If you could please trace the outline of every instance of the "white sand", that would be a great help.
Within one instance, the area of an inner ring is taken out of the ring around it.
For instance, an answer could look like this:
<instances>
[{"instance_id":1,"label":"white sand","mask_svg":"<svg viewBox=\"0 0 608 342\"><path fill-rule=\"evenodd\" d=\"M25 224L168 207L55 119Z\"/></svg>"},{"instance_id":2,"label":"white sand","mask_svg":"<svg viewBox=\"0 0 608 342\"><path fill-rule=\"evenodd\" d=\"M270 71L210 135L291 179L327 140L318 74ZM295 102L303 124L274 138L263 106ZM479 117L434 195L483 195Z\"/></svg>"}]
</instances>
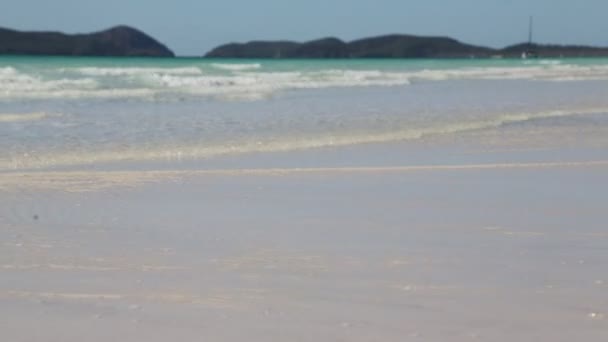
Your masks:
<instances>
[{"instance_id":1,"label":"white sand","mask_svg":"<svg viewBox=\"0 0 608 342\"><path fill-rule=\"evenodd\" d=\"M0 341L104 341L470 341L600 341L608 339L608 219L608 164L603 145L582 144L575 150L526 144L532 153L515 144L512 149L460 151L445 147L442 154L433 149L434 162L423 158L409 165L399 145L358 148L356 163L323 163L336 153L354 154L346 150L302 152L300 160L310 161L298 169L276 159L272 169L255 165L237 169L229 168L230 161L218 162L219 170L56 172L0 173ZM373 151L384 152L382 161ZM418 146L417 155L426 153Z\"/></svg>"}]
</instances>

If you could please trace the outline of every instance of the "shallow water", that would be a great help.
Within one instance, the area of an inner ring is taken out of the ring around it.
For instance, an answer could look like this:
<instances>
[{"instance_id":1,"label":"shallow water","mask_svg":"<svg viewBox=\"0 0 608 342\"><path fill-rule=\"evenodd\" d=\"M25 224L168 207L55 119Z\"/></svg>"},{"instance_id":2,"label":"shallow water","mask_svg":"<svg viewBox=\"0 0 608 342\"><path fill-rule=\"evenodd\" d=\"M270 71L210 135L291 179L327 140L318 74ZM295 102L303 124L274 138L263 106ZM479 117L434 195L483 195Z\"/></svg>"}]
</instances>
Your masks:
<instances>
[{"instance_id":1,"label":"shallow water","mask_svg":"<svg viewBox=\"0 0 608 342\"><path fill-rule=\"evenodd\" d=\"M491 130L507 125L534 125L541 135L544 121L550 125L553 119L569 117L574 127L578 118L596 117L599 125L606 125L604 114L608 113L608 59L582 59L525 61L515 60L413 60L295 61L171 59L54 58L2 57L0 64L0 170L10 170L96 167L117 163L154 161L177 167L181 161L205 161L212 157L267 152L285 152L327 147L414 140L438 136L466 134L472 131Z\"/></svg>"}]
</instances>

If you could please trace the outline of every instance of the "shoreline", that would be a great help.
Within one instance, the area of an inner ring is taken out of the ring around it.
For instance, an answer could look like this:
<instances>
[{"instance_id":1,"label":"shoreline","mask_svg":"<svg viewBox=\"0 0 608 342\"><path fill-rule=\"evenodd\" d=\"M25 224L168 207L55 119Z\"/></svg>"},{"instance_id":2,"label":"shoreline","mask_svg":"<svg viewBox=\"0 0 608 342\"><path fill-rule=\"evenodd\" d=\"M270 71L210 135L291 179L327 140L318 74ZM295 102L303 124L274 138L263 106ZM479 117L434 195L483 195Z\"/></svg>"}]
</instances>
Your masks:
<instances>
[{"instance_id":1,"label":"shoreline","mask_svg":"<svg viewBox=\"0 0 608 342\"><path fill-rule=\"evenodd\" d=\"M436 76L448 81L413 82L412 86L359 88L362 81L392 80L385 73L356 73L344 79L353 87L290 90L252 101L227 101L187 96L177 102L166 80L179 81L182 96L198 85L216 87L206 72L237 74L265 66L242 65L205 69L202 65L165 69L165 65L130 68L126 64L82 69L74 60L40 68L57 79L49 82L12 68L4 70L6 80L16 80L25 94L36 83L44 96L37 102L12 98L0 128L0 142L7 146L0 173L0 336L4 341L92 342L237 341L464 342L472 339L501 342L607 340L608 334L607 216L608 190L608 117L605 104L606 83L596 79L608 77L604 63L582 67L547 63L533 80L526 70L504 74L479 62L480 80L452 80L449 70ZM113 91L133 80L142 84L155 75L166 97L142 101L136 98L65 98L64 66L77 75L66 83L76 92L87 79L95 92L103 84ZM343 146L319 144L319 137L368 137L375 132L443 127L482 121L485 128L466 130L443 129L405 139L346 139ZM256 88L261 78L275 88L277 67L247 80ZM310 87L318 81L300 73L281 85L286 89L298 78ZM215 146L226 146L227 154L194 153ZM277 151L239 145L274 142ZM234 94L234 76L226 76L225 94ZM564 81L550 70L564 70L566 76L585 80ZM336 77L326 66L318 77ZM293 69L311 70L304 62ZM501 79L484 80L497 73Z\"/></svg>"},{"instance_id":2,"label":"shoreline","mask_svg":"<svg viewBox=\"0 0 608 342\"><path fill-rule=\"evenodd\" d=\"M460 171L509 170L526 169L558 169L608 167L608 160L590 160L588 161L533 162L464 164L389 166L329 167L256 168L242 169L169 170L108 170L102 171L88 170L50 171L46 170L28 171L0 172L0 190L8 191L12 188L34 186L39 189L48 187L57 189L62 184L104 182L117 182L111 186L118 187L132 183L146 183L171 180L187 177L222 176L272 176L305 175L365 174L374 174L423 172Z\"/></svg>"}]
</instances>

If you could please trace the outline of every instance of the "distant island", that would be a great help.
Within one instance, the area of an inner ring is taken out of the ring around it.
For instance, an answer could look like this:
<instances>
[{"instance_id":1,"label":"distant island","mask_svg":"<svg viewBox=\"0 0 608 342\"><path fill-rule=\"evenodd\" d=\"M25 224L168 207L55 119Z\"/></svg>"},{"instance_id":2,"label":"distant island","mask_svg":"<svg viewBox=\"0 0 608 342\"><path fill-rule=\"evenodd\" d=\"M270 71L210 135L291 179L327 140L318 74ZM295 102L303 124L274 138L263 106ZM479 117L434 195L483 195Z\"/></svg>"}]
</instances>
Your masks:
<instances>
[{"instance_id":1,"label":"distant island","mask_svg":"<svg viewBox=\"0 0 608 342\"><path fill-rule=\"evenodd\" d=\"M205 58L258 58L285 59L292 58L315 59L380 58L518 58L525 52L531 55L543 58L576 57L608 57L608 47L600 47L569 45L547 45L528 43L518 44L499 49L468 44L449 37L432 37L401 34L387 35L360 39L348 42L332 37L303 42L285 41L253 41L245 43L232 43L219 46L204 55ZM44 55L67 56L114 56L175 57L174 53L160 42L139 30L128 26L117 26L103 31L86 34L66 34L59 32L25 32L0 27L0 55Z\"/></svg>"},{"instance_id":2,"label":"distant island","mask_svg":"<svg viewBox=\"0 0 608 342\"><path fill-rule=\"evenodd\" d=\"M361 39L349 42L345 42L337 38L326 38L302 43L290 41L254 41L246 43L232 43L216 47L204 56L208 58L520 58L523 52L534 52L535 56L546 58L569 57L608 57L608 48L584 46L560 45L546 45L526 43L518 44L499 49L463 43L455 39L447 37L430 37L398 34L388 35Z\"/></svg>"},{"instance_id":3,"label":"distant island","mask_svg":"<svg viewBox=\"0 0 608 342\"><path fill-rule=\"evenodd\" d=\"M49 55L72 56L135 56L158 57L175 57L174 53L158 41L137 29L126 26L117 26L106 30L88 34L66 34L58 32L24 32L4 28L0 28L0 54L9 55Z\"/></svg>"}]
</instances>

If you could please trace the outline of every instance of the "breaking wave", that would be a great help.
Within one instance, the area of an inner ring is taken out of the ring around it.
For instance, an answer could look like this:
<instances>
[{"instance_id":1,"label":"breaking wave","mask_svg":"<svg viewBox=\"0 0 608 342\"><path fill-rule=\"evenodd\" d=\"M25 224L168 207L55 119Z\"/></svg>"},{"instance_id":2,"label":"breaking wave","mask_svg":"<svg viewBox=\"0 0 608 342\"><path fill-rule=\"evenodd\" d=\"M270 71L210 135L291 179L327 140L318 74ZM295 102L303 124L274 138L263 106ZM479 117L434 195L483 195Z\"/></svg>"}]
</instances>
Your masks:
<instances>
[{"instance_id":1,"label":"breaking wave","mask_svg":"<svg viewBox=\"0 0 608 342\"><path fill-rule=\"evenodd\" d=\"M77 73L89 76L137 76L153 74L186 75L201 75L202 71L198 68L194 67L164 68L150 67L83 67L81 68L63 68L59 70L64 73Z\"/></svg>"},{"instance_id":2,"label":"breaking wave","mask_svg":"<svg viewBox=\"0 0 608 342\"><path fill-rule=\"evenodd\" d=\"M202 142L168 146L146 146L78 152L63 152L48 154L31 154L7 156L0 159L0 171L41 169L59 167L80 166L124 162L166 161L171 162L203 159L226 155L266 152L284 152L329 147L337 147L370 143L382 143L422 139L426 137L498 128L505 125L541 119L608 113L608 108L590 108L581 110L556 110L531 113L511 113L491 118L466 122L436 124L428 127L403 127L381 132L355 133L346 130L329 133L311 133L304 136L270 137L263 135L250 137L246 140L230 141L230 139L212 144Z\"/></svg>"},{"instance_id":3,"label":"breaking wave","mask_svg":"<svg viewBox=\"0 0 608 342\"><path fill-rule=\"evenodd\" d=\"M224 100L262 99L285 90L345 87L380 86L403 86L418 82L433 82L451 80L534 80L558 82L588 80L608 80L608 65L599 64L590 65L565 64L560 61L541 61L530 64L521 64L514 66L465 67L446 69L390 70L365 70L332 68L317 70L263 70L261 64L201 63L197 66L179 67L96 67L62 68L46 70L21 70L11 67L0 67L0 100L27 99L80 98L140 98L158 100L176 95L191 96L212 96Z\"/></svg>"},{"instance_id":4,"label":"breaking wave","mask_svg":"<svg viewBox=\"0 0 608 342\"><path fill-rule=\"evenodd\" d=\"M244 64L226 63L212 63L211 66L215 68L225 70L235 71L250 70L259 69L263 66L259 63L248 63Z\"/></svg>"}]
</instances>

